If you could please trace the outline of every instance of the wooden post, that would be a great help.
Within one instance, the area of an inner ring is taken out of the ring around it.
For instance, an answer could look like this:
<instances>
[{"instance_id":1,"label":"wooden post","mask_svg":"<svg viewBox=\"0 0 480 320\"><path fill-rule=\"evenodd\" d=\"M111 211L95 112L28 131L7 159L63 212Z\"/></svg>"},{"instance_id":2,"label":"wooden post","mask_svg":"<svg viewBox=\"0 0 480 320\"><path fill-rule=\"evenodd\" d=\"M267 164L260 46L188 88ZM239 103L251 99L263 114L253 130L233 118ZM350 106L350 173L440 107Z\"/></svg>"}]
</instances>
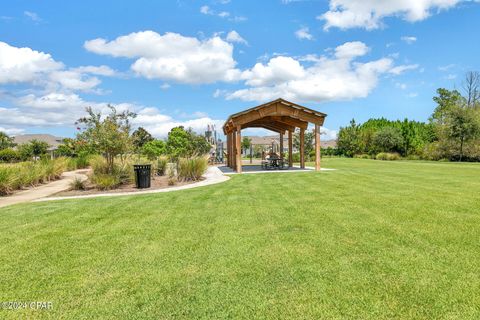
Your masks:
<instances>
[{"instance_id":1,"label":"wooden post","mask_svg":"<svg viewBox=\"0 0 480 320\"><path fill-rule=\"evenodd\" d=\"M231 142L230 137L230 133L227 133L226 139L227 141L227 165L229 168L231 164L230 163L230 148Z\"/></svg>"},{"instance_id":2,"label":"wooden post","mask_svg":"<svg viewBox=\"0 0 480 320\"><path fill-rule=\"evenodd\" d=\"M315 169L316 171L320 171L321 169L321 156L320 137L320 126L317 124L315 124Z\"/></svg>"},{"instance_id":3,"label":"wooden post","mask_svg":"<svg viewBox=\"0 0 480 320\"><path fill-rule=\"evenodd\" d=\"M280 141L279 145L280 149L280 159L283 160L283 134L281 131L279 135L280 137Z\"/></svg>"},{"instance_id":4,"label":"wooden post","mask_svg":"<svg viewBox=\"0 0 480 320\"><path fill-rule=\"evenodd\" d=\"M232 161L232 169L235 169L236 167L235 155L236 145L235 145L237 141L235 137L235 130L233 130L232 133L232 158L231 156L230 161Z\"/></svg>"},{"instance_id":5,"label":"wooden post","mask_svg":"<svg viewBox=\"0 0 480 320\"><path fill-rule=\"evenodd\" d=\"M300 128L300 166L303 170L305 167L305 163L304 146L304 131L306 131L302 128Z\"/></svg>"},{"instance_id":6,"label":"wooden post","mask_svg":"<svg viewBox=\"0 0 480 320\"><path fill-rule=\"evenodd\" d=\"M292 155L293 149L293 135L291 130L289 130L288 133L288 150L289 154L288 159L289 163L289 167L293 167L293 153Z\"/></svg>"},{"instance_id":7,"label":"wooden post","mask_svg":"<svg viewBox=\"0 0 480 320\"><path fill-rule=\"evenodd\" d=\"M241 142L241 126L237 126L236 137L236 169L237 173L242 173L242 161Z\"/></svg>"},{"instance_id":8,"label":"wooden post","mask_svg":"<svg viewBox=\"0 0 480 320\"><path fill-rule=\"evenodd\" d=\"M250 142L250 164L252 164L253 152L253 146Z\"/></svg>"}]
</instances>

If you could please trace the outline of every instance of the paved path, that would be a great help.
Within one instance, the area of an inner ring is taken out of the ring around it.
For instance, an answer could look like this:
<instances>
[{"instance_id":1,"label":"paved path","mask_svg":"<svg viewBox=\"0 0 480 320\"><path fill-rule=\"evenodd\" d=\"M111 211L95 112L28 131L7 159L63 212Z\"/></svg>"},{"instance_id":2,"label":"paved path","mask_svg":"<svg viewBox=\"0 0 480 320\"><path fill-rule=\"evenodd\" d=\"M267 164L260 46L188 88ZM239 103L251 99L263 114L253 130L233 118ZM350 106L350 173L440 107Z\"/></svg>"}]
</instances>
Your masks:
<instances>
[{"instance_id":1,"label":"paved path","mask_svg":"<svg viewBox=\"0 0 480 320\"><path fill-rule=\"evenodd\" d=\"M26 190L22 191L16 193L11 196L4 197L0 197L0 207L4 207L15 204L25 202L33 201L37 199L44 198L59 192L67 190L70 188L70 182L75 178L79 178L83 180L87 180L86 172L88 171L85 169L73 171L64 172L60 180L55 181Z\"/></svg>"},{"instance_id":2,"label":"paved path","mask_svg":"<svg viewBox=\"0 0 480 320\"><path fill-rule=\"evenodd\" d=\"M139 191L115 193L104 193L85 195L76 196L56 197L43 198L35 200L34 201L38 202L55 200L72 199L94 198L97 197L110 197L132 195L148 194L168 192L193 188L215 184L220 183L226 181L231 178L226 176L215 166L209 166L206 173L203 177L206 178L201 181L181 186L161 189Z\"/></svg>"}]
</instances>

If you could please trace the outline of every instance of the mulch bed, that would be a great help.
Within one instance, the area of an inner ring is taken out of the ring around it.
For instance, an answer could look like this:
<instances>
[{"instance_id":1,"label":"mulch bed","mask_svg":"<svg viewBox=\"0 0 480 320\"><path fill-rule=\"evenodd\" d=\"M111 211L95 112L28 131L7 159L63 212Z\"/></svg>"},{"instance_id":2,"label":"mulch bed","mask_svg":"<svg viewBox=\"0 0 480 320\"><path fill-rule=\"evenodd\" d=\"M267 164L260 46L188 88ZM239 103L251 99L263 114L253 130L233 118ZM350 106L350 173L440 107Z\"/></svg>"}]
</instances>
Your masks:
<instances>
[{"instance_id":1,"label":"mulch bed","mask_svg":"<svg viewBox=\"0 0 480 320\"><path fill-rule=\"evenodd\" d=\"M92 184L89 179L85 182L86 188L85 190L73 190L63 191L52 195L53 197L66 196L76 196L96 194L110 193L135 192L149 190L163 189L168 188L181 186L197 182L198 181L178 181L172 186L168 185L168 176L156 176L152 177L151 184L151 188L141 189L136 188L134 183L122 185L115 189L111 190L100 190L96 189L94 184Z\"/></svg>"}]
</instances>

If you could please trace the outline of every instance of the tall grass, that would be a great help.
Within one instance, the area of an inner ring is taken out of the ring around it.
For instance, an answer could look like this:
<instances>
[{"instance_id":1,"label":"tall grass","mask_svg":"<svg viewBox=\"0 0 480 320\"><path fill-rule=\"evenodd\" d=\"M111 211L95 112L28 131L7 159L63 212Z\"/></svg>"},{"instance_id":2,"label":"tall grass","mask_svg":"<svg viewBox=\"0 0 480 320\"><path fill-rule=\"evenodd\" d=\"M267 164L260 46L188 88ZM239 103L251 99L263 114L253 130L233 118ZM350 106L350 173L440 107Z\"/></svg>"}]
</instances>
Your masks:
<instances>
[{"instance_id":1,"label":"tall grass","mask_svg":"<svg viewBox=\"0 0 480 320\"><path fill-rule=\"evenodd\" d=\"M112 173L109 169L107 162L104 158L100 156L90 158L90 164L92 168L93 172L90 178L97 188L101 190L107 190L114 189L123 184L127 184L134 181L134 177L133 164L130 159L126 159L122 161L116 159L114 163L114 167Z\"/></svg>"},{"instance_id":2,"label":"tall grass","mask_svg":"<svg viewBox=\"0 0 480 320\"><path fill-rule=\"evenodd\" d=\"M65 158L58 158L54 160L47 160L49 159L33 162L25 162L13 164L0 164L0 195L2 196L10 194L15 191L27 187L29 187L55 180L60 178L62 173L68 168L68 160Z\"/></svg>"},{"instance_id":3,"label":"tall grass","mask_svg":"<svg viewBox=\"0 0 480 320\"><path fill-rule=\"evenodd\" d=\"M200 179L202 175L206 172L208 166L208 162L207 158L203 157L194 157L190 158L179 158L177 166L177 175L180 180L189 181L196 181Z\"/></svg>"}]
</instances>

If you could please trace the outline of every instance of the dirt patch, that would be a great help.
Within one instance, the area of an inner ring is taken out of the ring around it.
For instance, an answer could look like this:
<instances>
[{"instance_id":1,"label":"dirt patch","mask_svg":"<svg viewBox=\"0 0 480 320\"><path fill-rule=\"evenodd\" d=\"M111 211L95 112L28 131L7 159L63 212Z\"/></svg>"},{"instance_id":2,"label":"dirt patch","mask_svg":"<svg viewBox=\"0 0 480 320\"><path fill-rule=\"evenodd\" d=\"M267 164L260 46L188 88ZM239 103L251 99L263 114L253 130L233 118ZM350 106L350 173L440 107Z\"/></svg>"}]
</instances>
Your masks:
<instances>
[{"instance_id":1,"label":"dirt patch","mask_svg":"<svg viewBox=\"0 0 480 320\"><path fill-rule=\"evenodd\" d=\"M111 190L100 190L96 189L94 185L89 180L85 182L86 188L85 190L72 190L64 191L51 195L51 197L76 196L88 195L97 194L111 194L127 192L134 192L150 190L164 189L181 186L194 183L199 181L178 181L172 186L168 185L168 176L154 176L151 181L151 188L141 189L136 188L134 183L122 185L115 189ZM201 178L200 181L204 179L205 178Z\"/></svg>"}]
</instances>

